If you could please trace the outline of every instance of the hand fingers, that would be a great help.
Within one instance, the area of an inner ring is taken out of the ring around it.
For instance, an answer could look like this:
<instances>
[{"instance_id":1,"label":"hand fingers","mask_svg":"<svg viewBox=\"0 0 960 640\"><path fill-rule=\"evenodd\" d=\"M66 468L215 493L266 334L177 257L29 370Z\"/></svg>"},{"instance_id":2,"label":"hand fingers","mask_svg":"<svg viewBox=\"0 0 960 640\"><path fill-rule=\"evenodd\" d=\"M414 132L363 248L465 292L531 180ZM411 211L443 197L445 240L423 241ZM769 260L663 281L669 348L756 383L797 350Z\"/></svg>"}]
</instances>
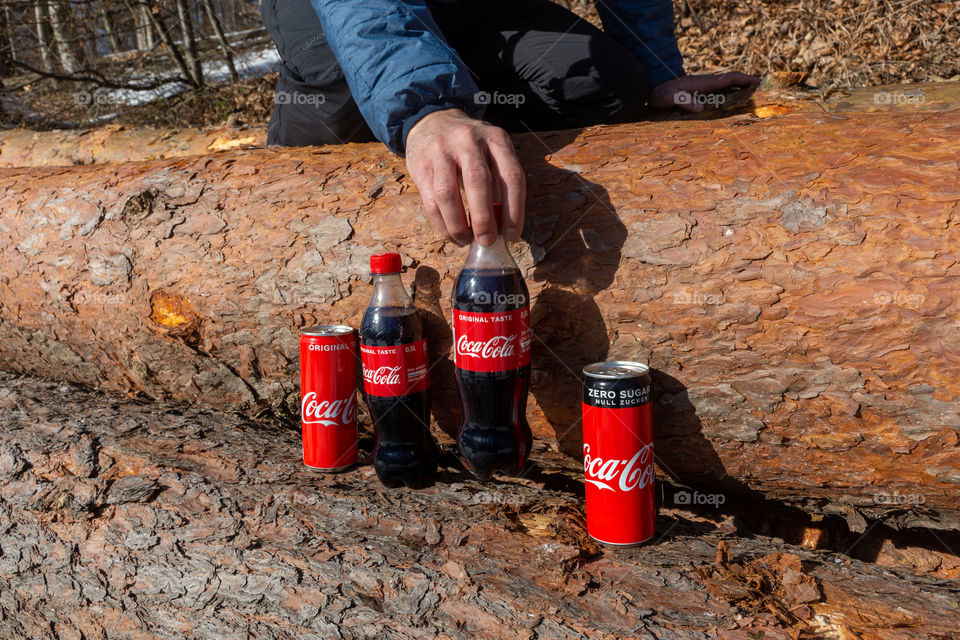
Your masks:
<instances>
[{"instance_id":1,"label":"hand fingers","mask_svg":"<svg viewBox=\"0 0 960 640\"><path fill-rule=\"evenodd\" d=\"M490 161L494 180L499 184L502 220L501 227L506 240L513 241L520 237L523 228L526 191L525 174L516 155L511 139L506 132L501 132L502 136L498 135L491 140L488 147L490 155Z\"/></svg>"},{"instance_id":2,"label":"hand fingers","mask_svg":"<svg viewBox=\"0 0 960 640\"><path fill-rule=\"evenodd\" d=\"M480 148L471 140L472 144L463 148L459 157L460 172L470 212L469 221L473 234L481 245L488 246L494 242L498 234L497 224L493 216L493 198L491 176L485 156Z\"/></svg>"},{"instance_id":3,"label":"hand fingers","mask_svg":"<svg viewBox=\"0 0 960 640\"><path fill-rule=\"evenodd\" d=\"M447 233L454 241L462 245L468 243L471 237L468 227L460 192L457 166L451 157L442 157L433 162L433 197L437 204Z\"/></svg>"},{"instance_id":4,"label":"hand fingers","mask_svg":"<svg viewBox=\"0 0 960 640\"><path fill-rule=\"evenodd\" d=\"M428 218L432 226L439 232L448 238L449 240L454 241L453 237L448 233L437 203L433 195L433 187L434 175L432 165L428 164L423 169L424 174L420 176L420 172L415 170L408 164L411 175L418 186L422 203Z\"/></svg>"},{"instance_id":5,"label":"hand fingers","mask_svg":"<svg viewBox=\"0 0 960 640\"><path fill-rule=\"evenodd\" d=\"M730 72L716 75L701 75L689 77L689 84L685 88L689 90L707 91L725 88L732 86L740 86L758 83L761 82L759 78L738 72Z\"/></svg>"},{"instance_id":6,"label":"hand fingers","mask_svg":"<svg viewBox=\"0 0 960 640\"><path fill-rule=\"evenodd\" d=\"M689 76L685 77L681 85L683 89L676 91L672 97L673 103L689 112L698 113L704 111L703 99L699 99L699 94L712 92L734 86L741 86L759 83L761 79L739 72L730 72L722 74Z\"/></svg>"},{"instance_id":7,"label":"hand fingers","mask_svg":"<svg viewBox=\"0 0 960 640\"><path fill-rule=\"evenodd\" d=\"M421 191L421 199L424 205L426 213L431 224L435 229L449 240L459 245L463 243L453 237L446 227L446 225L435 200L423 191Z\"/></svg>"},{"instance_id":8,"label":"hand fingers","mask_svg":"<svg viewBox=\"0 0 960 640\"><path fill-rule=\"evenodd\" d=\"M724 75L729 77L730 84L733 85L742 86L752 84L758 84L761 82L761 78L740 72L730 72Z\"/></svg>"}]
</instances>

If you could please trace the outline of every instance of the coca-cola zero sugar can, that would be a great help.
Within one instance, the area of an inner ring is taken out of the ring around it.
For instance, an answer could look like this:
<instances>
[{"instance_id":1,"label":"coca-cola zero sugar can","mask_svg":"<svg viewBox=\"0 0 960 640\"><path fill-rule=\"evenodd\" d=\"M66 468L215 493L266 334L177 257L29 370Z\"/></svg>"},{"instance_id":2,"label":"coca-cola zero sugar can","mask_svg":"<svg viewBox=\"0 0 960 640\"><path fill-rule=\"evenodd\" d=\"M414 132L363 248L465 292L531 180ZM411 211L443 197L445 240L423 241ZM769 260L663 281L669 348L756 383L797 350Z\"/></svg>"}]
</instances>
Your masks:
<instances>
[{"instance_id":1,"label":"coca-cola zero sugar can","mask_svg":"<svg viewBox=\"0 0 960 640\"><path fill-rule=\"evenodd\" d=\"M300 343L302 445L304 465L328 472L344 470L356 463L358 446L356 401L358 356L356 333L352 327L341 325L311 327L303 329Z\"/></svg>"},{"instance_id":2,"label":"coca-cola zero sugar can","mask_svg":"<svg viewBox=\"0 0 960 640\"><path fill-rule=\"evenodd\" d=\"M646 365L625 361L608 361L589 365L584 368L585 379L582 402L583 420L583 446L585 479L587 532L593 539L606 544L628 546L643 543L651 538L655 531L655 508L652 418L649 369Z\"/></svg>"}]
</instances>

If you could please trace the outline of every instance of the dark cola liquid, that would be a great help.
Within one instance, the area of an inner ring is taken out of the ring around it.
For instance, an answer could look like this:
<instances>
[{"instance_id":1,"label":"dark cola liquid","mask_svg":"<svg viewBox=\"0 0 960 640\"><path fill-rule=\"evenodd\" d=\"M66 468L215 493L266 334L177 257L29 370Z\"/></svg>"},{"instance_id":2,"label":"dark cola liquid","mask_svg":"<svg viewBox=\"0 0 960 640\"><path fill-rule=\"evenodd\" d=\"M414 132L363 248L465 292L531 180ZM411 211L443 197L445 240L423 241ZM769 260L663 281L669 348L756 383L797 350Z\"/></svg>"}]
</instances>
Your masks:
<instances>
[{"instance_id":1,"label":"dark cola liquid","mask_svg":"<svg viewBox=\"0 0 960 640\"><path fill-rule=\"evenodd\" d=\"M389 487L405 486L419 488L429 483L436 473L437 453L435 441L429 431L430 409L430 395L428 390L404 396L375 396L363 392L374 424L375 440L373 453L375 470L382 483ZM371 346L393 346L419 341L423 336L422 324L415 310L408 307L382 307L368 310L364 317L361 330L361 344Z\"/></svg>"},{"instance_id":2,"label":"dark cola liquid","mask_svg":"<svg viewBox=\"0 0 960 640\"><path fill-rule=\"evenodd\" d=\"M532 434L526 419L526 404L530 381L530 365L510 371L496 372L477 372L456 368L456 376L464 414L458 433L458 448L464 463L474 475L481 479L488 479L495 470L515 476L525 464L532 444ZM494 313L511 311L529 305L528 290L519 270L463 270L457 279L453 304L455 309L471 312Z\"/></svg>"}]
</instances>

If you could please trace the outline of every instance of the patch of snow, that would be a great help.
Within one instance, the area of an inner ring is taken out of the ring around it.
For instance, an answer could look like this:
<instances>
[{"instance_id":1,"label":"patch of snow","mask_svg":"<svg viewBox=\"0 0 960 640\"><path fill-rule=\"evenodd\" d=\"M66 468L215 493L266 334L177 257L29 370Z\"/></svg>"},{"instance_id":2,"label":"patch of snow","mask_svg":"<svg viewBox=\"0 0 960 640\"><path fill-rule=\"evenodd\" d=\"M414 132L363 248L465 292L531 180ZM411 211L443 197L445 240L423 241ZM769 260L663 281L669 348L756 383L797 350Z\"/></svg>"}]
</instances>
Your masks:
<instances>
[{"instance_id":1,"label":"patch of snow","mask_svg":"<svg viewBox=\"0 0 960 640\"><path fill-rule=\"evenodd\" d=\"M172 79L156 88L147 90L117 89L96 91L91 101L99 105L115 105L134 106L177 95L186 91L191 87L185 83ZM237 71L241 78L257 77L265 75L278 69L281 61L279 54L274 45L270 44L264 48L239 55L234 58ZM217 84L231 81L229 69L225 61L219 58L215 58L202 63L205 81L209 84ZM138 74L128 78L128 82L146 81L157 78L146 74ZM91 123L107 121L116 117L116 112L97 116Z\"/></svg>"}]
</instances>

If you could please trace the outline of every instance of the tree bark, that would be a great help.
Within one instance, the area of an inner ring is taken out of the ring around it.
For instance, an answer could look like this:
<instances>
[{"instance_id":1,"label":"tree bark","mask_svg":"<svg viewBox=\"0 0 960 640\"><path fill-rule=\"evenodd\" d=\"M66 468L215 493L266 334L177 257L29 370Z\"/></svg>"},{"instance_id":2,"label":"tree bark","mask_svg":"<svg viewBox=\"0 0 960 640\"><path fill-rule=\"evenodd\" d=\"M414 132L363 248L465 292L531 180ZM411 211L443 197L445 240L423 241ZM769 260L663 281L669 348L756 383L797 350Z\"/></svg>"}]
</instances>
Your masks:
<instances>
[{"instance_id":1,"label":"tree bark","mask_svg":"<svg viewBox=\"0 0 960 640\"><path fill-rule=\"evenodd\" d=\"M790 503L819 513L840 513L861 529L866 518L883 518L897 526L950 527L958 526L960 354L958 287L960 222L955 160L960 154L957 111L636 124L516 137L530 187L524 240L513 248L531 289L534 347L530 421L537 438L553 441L574 460L580 456L580 370L593 360L628 359L650 362L653 372L659 468L679 482ZM458 427L459 405L450 362L449 297L465 253L432 232L402 161L373 144L304 149L261 149L185 159L88 167L1 171L0 359L5 367L160 399L168 398L296 420L298 413L298 331L308 325L334 322L358 325L370 293L367 258L379 250L402 251L433 349L434 419L450 435Z\"/></svg>"},{"instance_id":2,"label":"tree bark","mask_svg":"<svg viewBox=\"0 0 960 640\"><path fill-rule=\"evenodd\" d=\"M739 529L695 511L662 507L657 520L658 536L639 549L602 549L586 536L583 525L582 479L558 454L542 451L540 472L530 477L482 485L445 464L436 486L420 491L382 489L367 462L343 474L321 475L303 466L296 432L264 430L237 416L89 394L62 385L0 374L0 620L0 636L39 638L219 637L424 638L696 638L788 640L799 637L869 638L879 640L951 637L956 627L956 584L823 551L812 551Z\"/></svg>"}]
</instances>

